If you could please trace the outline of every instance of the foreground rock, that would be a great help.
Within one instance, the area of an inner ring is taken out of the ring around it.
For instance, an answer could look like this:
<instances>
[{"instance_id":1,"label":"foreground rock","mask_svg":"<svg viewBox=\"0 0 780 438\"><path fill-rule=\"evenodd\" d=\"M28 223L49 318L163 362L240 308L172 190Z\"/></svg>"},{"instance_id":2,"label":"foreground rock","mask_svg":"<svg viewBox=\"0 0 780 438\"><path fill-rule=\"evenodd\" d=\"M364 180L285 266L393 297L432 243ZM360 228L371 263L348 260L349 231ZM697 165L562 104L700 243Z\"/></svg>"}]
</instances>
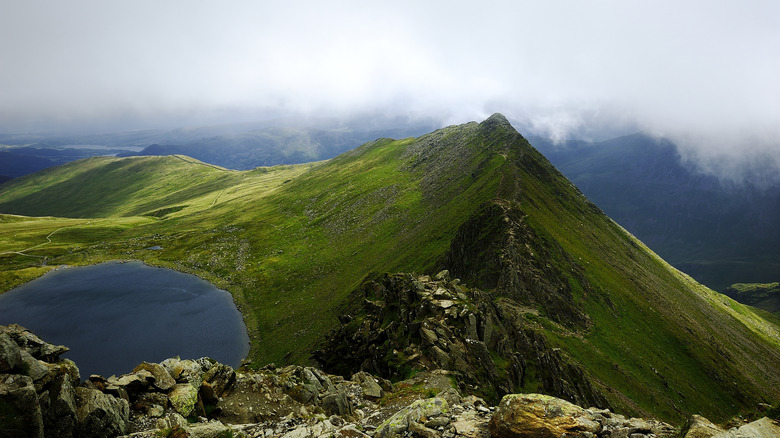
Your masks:
<instances>
[{"instance_id":1,"label":"foreground rock","mask_svg":"<svg viewBox=\"0 0 780 438\"><path fill-rule=\"evenodd\" d=\"M194 360L168 359L159 364L143 363L127 375L106 377L94 375L82 383L75 364L57 357L66 348L47 344L20 326L0 327L0 363L6 363L5 372L0 374L0 437L186 437L207 438L248 437L433 437L449 438L526 437L613 437L640 438L681 436L679 430L659 421L624 417L604 409L586 409L558 398L537 394L513 394L505 396L495 408L473 394L464 396L455 385L457 372L439 369L420 372L410 379L393 384L366 372L356 373L348 378L327 374L316 368L296 366L276 367L271 365L258 370L235 369L206 358ZM779 425L767 418L728 431L695 415L681 431L686 438L761 437L780 437Z\"/></svg>"},{"instance_id":2,"label":"foreground rock","mask_svg":"<svg viewBox=\"0 0 780 438\"><path fill-rule=\"evenodd\" d=\"M614 414L607 410L586 409L554 397L537 394L514 394L503 397L490 423L490 431L493 437L500 438L531 437L544 437L557 438L562 436L571 437L619 436L636 438L643 437L676 437L679 433L673 426L658 421L633 418L628 419L621 415Z\"/></svg>"}]
</instances>

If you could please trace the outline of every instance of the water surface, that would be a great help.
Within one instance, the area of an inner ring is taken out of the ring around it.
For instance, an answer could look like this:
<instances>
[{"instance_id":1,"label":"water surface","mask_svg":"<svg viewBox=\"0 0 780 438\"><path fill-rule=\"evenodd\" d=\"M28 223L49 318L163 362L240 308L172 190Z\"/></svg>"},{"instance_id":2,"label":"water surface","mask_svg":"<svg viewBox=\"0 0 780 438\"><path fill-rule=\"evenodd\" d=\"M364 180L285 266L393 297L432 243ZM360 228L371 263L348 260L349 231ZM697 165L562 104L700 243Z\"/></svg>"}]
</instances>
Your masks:
<instances>
[{"instance_id":1,"label":"water surface","mask_svg":"<svg viewBox=\"0 0 780 438\"><path fill-rule=\"evenodd\" d=\"M140 262L120 263L113 262L84 267L62 268L0 295L0 325L15 323L24 326L49 343L66 345L72 350L63 356L75 361L84 379L91 374L117 375L129 372L142 361L157 362L176 355L193 359L206 356L236 367L249 351L249 343L246 328L230 294L195 276L166 269L149 267Z\"/></svg>"}]
</instances>

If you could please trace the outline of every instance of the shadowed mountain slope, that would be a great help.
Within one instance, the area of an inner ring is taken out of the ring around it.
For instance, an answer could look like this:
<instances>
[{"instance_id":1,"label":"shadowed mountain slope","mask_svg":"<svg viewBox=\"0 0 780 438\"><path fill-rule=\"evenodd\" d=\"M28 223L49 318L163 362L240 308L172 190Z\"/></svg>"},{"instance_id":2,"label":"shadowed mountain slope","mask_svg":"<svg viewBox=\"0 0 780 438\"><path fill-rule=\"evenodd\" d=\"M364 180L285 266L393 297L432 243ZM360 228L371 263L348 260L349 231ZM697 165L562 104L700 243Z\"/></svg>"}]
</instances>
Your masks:
<instances>
[{"instance_id":1,"label":"shadowed mountain slope","mask_svg":"<svg viewBox=\"0 0 780 438\"><path fill-rule=\"evenodd\" d=\"M596 143L576 142L555 145L542 138L531 140L570 179L595 203L611 217L635 235L672 264L718 291L733 283L776 281L780 274L780 229L776 225L780 219L780 186L730 182L717 176L698 173L684 162L673 144L641 134L636 134Z\"/></svg>"},{"instance_id":2,"label":"shadowed mountain slope","mask_svg":"<svg viewBox=\"0 0 780 438\"><path fill-rule=\"evenodd\" d=\"M494 319L496 333L522 332L525 338L493 343L484 341L497 372L508 372L515 360L527 370L518 388L541 389L569 398L589 400L623 411L679 420L696 411L714 419L728 418L741 409L780 399L780 336L777 328L745 306L705 288L667 264L595 207L499 114L481 122L448 127L412 140L380 139L285 178L281 168L238 173L235 180L216 179L209 195L188 209L109 230L110 221L129 220L143 209L105 209L106 230L101 241L56 240L27 253L55 263L89 263L112 258L132 258L197 274L232 292L245 317L252 341L251 357L257 364L305 362L330 331L341 325L337 317L362 302L365 287L385 272L435 273L446 267L474 293L473 311ZM4 254L0 279L7 279L39 264L29 257ZM53 223L27 218L28 239L44 241ZM25 222L14 221L0 227L0 235L18 232ZM51 177L55 184L37 186L41 197L67 177ZM261 174L275 176L270 187L255 183ZM223 172L197 164L191 172ZM153 197L163 199L171 194L160 188ZM106 165L125 166L123 159L114 159ZM88 216L91 210L74 211L72 216ZM158 251L144 251L153 244L164 248ZM68 224L74 232L87 224ZM5 188L0 198L16 196Z\"/></svg>"}]
</instances>

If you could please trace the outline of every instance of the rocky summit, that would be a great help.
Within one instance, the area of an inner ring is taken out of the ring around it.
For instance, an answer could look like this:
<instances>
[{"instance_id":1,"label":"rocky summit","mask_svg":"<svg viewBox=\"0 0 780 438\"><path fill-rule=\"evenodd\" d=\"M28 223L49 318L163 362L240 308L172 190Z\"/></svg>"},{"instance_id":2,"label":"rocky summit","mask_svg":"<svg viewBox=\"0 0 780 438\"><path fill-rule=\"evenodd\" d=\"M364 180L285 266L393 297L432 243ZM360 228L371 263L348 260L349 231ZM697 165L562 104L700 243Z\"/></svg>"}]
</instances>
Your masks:
<instances>
[{"instance_id":1,"label":"rocky summit","mask_svg":"<svg viewBox=\"0 0 780 438\"><path fill-rule=\"evenodd\" d=\"M691 438L728 437L780 437L780 423L767 417L726 431L700 416L694 416L681 428L653 419L629 418L606 409L584 408L555 397L539 394L507 394L495 407L481 398L458 389L454 372L433 367L396 383L364 372L357 372L349 378L326 373L316 368L290 365L279 369L272 364L256 370L235 369L207 358L194 360L171 358L159 363L142 363L127 375L106 377L93 375L82 382L77 365L60 357L68 348L49 344L19 325L0 326L0 437L195 437L199 438L264 437L302 438L307 437L500 437L682 437Z\"/></svg>"}]
</instances>

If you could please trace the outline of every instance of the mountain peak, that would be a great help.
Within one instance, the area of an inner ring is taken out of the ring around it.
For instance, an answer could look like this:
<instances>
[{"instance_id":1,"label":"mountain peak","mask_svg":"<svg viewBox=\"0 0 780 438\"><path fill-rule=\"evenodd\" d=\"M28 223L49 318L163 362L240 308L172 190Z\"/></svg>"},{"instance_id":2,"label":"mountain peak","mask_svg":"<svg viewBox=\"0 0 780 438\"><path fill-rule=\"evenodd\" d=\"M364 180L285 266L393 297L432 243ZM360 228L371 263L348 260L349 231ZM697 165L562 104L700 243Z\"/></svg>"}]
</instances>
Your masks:
<instances>
[{"instance_id":1,"label":"mountain peak","mask_svg":"<svg viewBox=\"0 0 780 438\"><path fill-rule=\"evenodd\" d=\"M503 114L499 113L495 113L483 121L480 125L484 127L490 127L507 126L511 127L510 123Z\"/></svg>"}]
</instances>

